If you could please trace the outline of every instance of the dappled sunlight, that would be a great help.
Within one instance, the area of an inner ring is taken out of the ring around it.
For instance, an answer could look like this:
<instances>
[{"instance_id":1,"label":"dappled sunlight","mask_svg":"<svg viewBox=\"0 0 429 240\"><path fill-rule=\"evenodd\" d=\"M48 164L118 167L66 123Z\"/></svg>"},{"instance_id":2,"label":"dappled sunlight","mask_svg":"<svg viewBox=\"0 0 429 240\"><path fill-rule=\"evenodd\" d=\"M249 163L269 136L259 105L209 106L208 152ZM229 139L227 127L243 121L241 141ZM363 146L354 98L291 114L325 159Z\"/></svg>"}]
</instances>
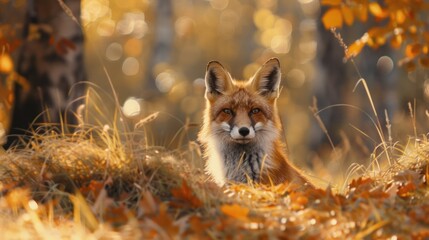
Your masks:
<instances>
[{"instance_id":1,"label":"dappled sunlight","mask_svg":"<svg viewBox=\"0 0 429 240\"><path fill-rule=\"evenodd\" d=\"M253 0L213 0L203 1L181 0L96 0L39 2L2 0L0 6L0 77L0 231L5 239L260 239L429 239L428 203L429 153L429 112L426 108L429 100L429 38L426 15L429 4L424 1L411 2L342 0ZM234 122L238 112L222 100L220 111L203 113L204 108L229 95L231 84L242 92L252 90L248 96L238 95L234 103L245 102L238 110L248 126L239 128ZM277 169L267 152L273 152L274 145L278 151L274 156L290 167ZM38 107L44 110L29 120L21 117ZM16 134L11 128L19 119L26 124ZM206 158L225 160L209 169ZM209 142L219 132L225 135ZM276 136L276 146L267 141ZM251 79L249 85L240 81Z\"/></svg>"}]
</instances>

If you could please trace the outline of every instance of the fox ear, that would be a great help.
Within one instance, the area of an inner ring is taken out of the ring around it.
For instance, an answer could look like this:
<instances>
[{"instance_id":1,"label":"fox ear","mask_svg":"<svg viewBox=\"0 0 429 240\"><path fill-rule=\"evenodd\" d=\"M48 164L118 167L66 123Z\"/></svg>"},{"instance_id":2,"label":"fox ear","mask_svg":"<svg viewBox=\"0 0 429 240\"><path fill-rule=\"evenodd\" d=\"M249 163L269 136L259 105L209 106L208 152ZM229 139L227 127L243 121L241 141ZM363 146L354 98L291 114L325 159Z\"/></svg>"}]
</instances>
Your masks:
<instances>
[{"instance_id":1,"label":"fox ear","mask_svg":"<svg viewBox=\"0 0 429 240\"><path fill-rule=\"evenodd\" d=\"M206 92L206 98L210 100L218 96L225 94L232 88L231 76L230 75L219 62L215 61L210 61L207 66L205 78Z\"/></svg>"},{"instance_id":2,"label":"fox ear","mask_svg":"<svg viewBox=\"0 0 429 240\"><path fill-rule=\"evenodd\" d=\"M264 63L255 74L251 80L251 85L253 89L261 95L270 98L277 98L279 94L279 89L281 78L280 61L276 58L272 58Z\"/></svg>"}]
</instances>

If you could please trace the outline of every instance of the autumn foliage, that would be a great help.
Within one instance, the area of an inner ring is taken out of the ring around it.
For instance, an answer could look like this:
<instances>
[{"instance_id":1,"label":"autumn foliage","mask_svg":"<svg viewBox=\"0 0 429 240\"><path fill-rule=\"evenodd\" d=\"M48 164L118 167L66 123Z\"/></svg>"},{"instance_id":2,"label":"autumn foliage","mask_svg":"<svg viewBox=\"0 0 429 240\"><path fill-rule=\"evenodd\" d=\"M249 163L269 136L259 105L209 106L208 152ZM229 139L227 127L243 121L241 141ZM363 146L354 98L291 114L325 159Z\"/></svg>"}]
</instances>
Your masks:
<instances>
[{"instance_id":1,"label":"autumn foliage","mask_svg":"<svg viewBox=\"0 0 429 240\"><path fill-rule=\"evenodd\" d=\"M0 155L0 215L0 231L8 238L19 236L36 236L41 239L49 239L54 235L60 238L109 238L113 236L118 239L189 238L197 239L228 238L349 239L375 238L386 239L393 237L423 239L429 237L429 223L426 218L429 213L427 180L429 175L428 159L429 143L424 139L411 143L388 165L377 171L368 170L348 183L346 188L341 191L336 186L326 185L316 189L285 182L275 186L230 184L222 188L208 181L204 173L190 164L183 154L152 146L134 148L134 144L118 143L117 133L94 128L68 135L55 133L55 129L34 137L24 149L10 151Z\"/></svg>"},{"instance_id":2,"label":"autumn foliage","mask_svg":"<svg viewBox=\"0 0 429 240\"><path fill-rule=\"evenodd\" d=\"M405 66L408 71L413 71L418 64L424 67L429 67L429 33L427 29L427 25L426 16L429 9L429 3L422 0L414 0L392 1L385 0L381 1L357 0L322 0L321 3L326 9L322 17L322 21L326 29L335 28L342 28L344 25L351 26L357 22L366 23L371 21L366 31L362 36L349 46L346 52L346 58L349 59L359 54L364 46L368 46L372 48L377 48L384 45L388 45L395 49L402 49L404 57L398 64Z\"/></svg>"}]
</instances>

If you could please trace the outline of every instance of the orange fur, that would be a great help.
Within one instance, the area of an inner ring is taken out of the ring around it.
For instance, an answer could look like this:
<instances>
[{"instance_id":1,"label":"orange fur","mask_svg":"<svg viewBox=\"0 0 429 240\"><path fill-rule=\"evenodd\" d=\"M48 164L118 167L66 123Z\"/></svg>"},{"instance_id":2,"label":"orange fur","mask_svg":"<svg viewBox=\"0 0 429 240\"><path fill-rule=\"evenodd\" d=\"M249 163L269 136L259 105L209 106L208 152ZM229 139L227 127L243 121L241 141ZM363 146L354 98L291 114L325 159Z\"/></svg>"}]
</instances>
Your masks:
<instances>
[{"instance_id":1,"label":"orange fur","mask_svg":"<svg viewBox=\"0 0 429 240\"><path fill-rule=\"evenodd\" d=\"M280 65L278 59L274 58L266 62L251 79L244 81L235 81L219 62L210 62L207 67L206 76L206 106L203 125L198 137L203 146L204 154L207 161L205 169L215 182L221 185L229 181L246 182L252 181L267 184L278 184L284 182L294 182L300 184L310 183L305 178L288 160L285 145L282 140L282 127L278 112L276 101L279 95L280 74Z\"/></svg>"}]
</instances>

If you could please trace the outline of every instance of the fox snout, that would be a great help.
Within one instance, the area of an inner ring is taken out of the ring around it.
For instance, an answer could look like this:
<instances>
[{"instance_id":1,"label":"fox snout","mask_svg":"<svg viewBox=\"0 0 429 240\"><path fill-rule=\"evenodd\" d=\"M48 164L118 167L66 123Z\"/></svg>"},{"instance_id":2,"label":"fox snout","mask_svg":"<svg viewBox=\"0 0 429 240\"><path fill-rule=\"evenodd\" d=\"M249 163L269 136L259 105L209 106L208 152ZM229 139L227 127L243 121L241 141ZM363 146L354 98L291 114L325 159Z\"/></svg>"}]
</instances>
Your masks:
<instances>
[{"instance_id":1,"label":"fox snout","mask_svg":"<svg viewBox=\"0 0 429 240\"><path fill-rule=\"evenodd\" d=\"M249 128L245 127L240 127L238 131L241 136L246 137L250 132Z\"/></svg>"},{"instance_id":2,"label":"fox snout","mask_svg":"<svg viewBox=\"0 0 429 240\"><path fill-rule=\"evenodd\" d=\"M255 131L253 127L251 126L233 126L230 132L231 137L235 140L249 140L254 138L255 136Z\"/></svg>"}]
</instances>

